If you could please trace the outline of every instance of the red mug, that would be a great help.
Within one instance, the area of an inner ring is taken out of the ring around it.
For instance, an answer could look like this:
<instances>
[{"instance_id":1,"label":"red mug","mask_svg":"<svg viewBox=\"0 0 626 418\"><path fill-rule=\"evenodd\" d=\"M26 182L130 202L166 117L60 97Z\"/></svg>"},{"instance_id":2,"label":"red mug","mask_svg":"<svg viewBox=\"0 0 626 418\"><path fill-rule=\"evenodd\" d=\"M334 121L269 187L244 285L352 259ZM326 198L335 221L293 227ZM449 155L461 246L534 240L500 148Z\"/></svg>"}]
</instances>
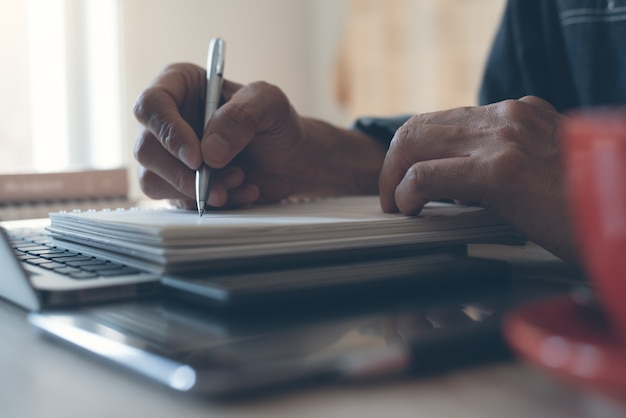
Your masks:
<instances>
[{"instance_id":1,"label":"red mug","mask_svg":"<svg viewBox=\"0 0 626 418\"><path fill-rule=\"evenodd\" d=\"M597 292L600 303L617 338L626 348L626 109L620 110L593 111L573 114L561 127L559 135L562 152L566 186L570 205L574 232L576 237L583 267Z\"/></svg>"}]
</instances>

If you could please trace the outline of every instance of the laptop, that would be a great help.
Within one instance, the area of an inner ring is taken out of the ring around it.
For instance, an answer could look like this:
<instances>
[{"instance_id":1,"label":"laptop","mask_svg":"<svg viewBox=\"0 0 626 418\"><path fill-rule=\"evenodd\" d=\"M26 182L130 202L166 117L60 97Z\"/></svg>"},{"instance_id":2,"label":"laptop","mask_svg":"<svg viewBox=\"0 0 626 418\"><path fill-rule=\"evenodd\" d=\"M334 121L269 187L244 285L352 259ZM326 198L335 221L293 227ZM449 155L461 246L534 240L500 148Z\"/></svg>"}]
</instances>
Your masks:
<instances>
[{"instance_id":1,"label":"laptop","mask_svg":"<svg viewBox=\"0 0 626 418\"><path fill-rule=\"evenodd\" d=\"M81 305L120 299L156 295L160 288L160 276L130 266L94 256L86 252L70 251L51 241L45 230L48 219L34 219L34 220L2 222L0 229L0 261L5 273L0 283L0 296L28 310L37 311L47 308L75 305Z\"/></svg>"}]
</instances>

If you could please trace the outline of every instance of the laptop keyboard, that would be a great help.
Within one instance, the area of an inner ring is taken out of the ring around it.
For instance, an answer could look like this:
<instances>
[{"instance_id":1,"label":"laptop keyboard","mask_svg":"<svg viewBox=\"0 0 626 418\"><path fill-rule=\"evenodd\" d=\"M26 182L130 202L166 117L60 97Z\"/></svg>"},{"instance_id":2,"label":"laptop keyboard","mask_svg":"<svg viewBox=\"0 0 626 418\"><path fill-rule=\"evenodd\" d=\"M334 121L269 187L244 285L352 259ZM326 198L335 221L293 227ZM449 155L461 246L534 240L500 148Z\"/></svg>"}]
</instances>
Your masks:
<instances>
[{"instance_id":1,"label":"laptop keyboard","mask_svg":"<svg viewBox=\"0 0 626 418\"><path fill-rule=\"evenodd\" d=\"M133 275L143 273L140 270L118 263L62 248L53 244L50 238L42 231L25 231L21 232L8 232L10 244L13 248L17 258L24 263L50 270L77 280L85 279L106 278Z\"/></svg>"}]
</instances>

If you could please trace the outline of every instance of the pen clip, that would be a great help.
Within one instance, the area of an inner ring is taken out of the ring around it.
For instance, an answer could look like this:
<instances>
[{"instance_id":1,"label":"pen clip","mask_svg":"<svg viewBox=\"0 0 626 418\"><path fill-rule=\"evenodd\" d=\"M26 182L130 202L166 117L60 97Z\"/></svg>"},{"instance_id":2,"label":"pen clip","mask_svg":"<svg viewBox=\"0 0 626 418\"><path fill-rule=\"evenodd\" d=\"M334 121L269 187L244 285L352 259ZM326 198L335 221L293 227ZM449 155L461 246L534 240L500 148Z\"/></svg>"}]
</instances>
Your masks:
<instances>
[{"instance_id":1,"label":"pen clip","mask_svg":"<svg viewBox=\"0 0 626 418\"><path fill-rule=\"evenodd\" d=\"M224 65L224 48L225 42L220 38L213 38L210 44L209 49L207 67L207 71L210 71L212 75L223 77Z\"/></svg>"},{"instance_id":2,"label":"pen clip","mask_svg":"<svg viewBox=\"0 0 626 418\"><path fill-rule=\"evenodd\" d=\"M224 56L225 42L219 38L213 38L210 43L208 53L206 74L207 80L207 84L205 108L205 116L204 121L205 127L218 107L220 102L223 78L224 62Z\"/></svg>"}]
</instances>

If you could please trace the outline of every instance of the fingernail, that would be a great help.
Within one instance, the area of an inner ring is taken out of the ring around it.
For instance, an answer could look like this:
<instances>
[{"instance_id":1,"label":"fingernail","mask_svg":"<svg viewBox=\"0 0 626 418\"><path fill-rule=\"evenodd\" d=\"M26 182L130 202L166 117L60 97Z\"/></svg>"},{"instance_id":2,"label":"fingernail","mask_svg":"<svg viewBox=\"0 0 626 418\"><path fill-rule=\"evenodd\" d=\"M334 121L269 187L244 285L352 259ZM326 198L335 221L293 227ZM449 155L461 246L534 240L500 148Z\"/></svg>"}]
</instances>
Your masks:
<instances>
[{"instance_id":1,"label":"fingernail","mask_svg":"<svg viewBox=\"0 0 626 418\"><path fill-rule=\"evenodd\" d=\"M220 135L218 134L210 134L203 142L203 150L206 154L206 157L210 160L217 163L227 163L231 153L231 144Z\"/></svg>"}]
</instances>

